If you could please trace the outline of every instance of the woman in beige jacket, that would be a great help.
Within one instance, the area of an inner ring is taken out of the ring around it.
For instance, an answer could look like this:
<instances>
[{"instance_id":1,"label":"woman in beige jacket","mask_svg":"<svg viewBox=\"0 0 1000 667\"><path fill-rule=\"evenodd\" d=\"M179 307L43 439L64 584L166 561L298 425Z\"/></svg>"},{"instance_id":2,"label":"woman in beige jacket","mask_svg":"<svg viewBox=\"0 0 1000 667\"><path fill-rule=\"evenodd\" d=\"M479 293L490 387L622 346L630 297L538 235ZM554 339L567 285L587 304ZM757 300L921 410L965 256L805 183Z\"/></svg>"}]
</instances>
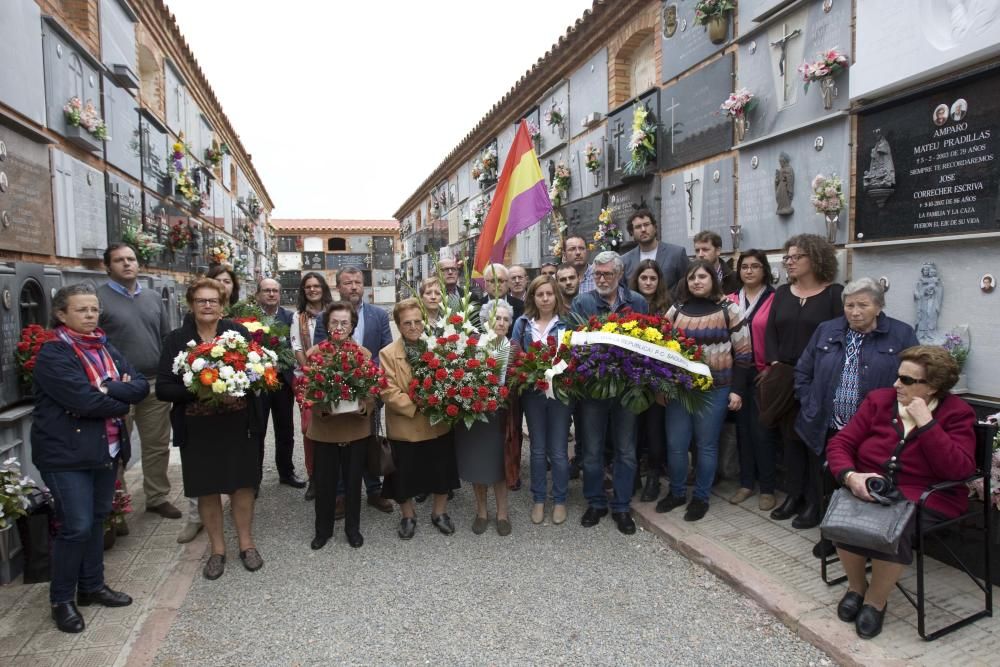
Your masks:
<instances>
[{"instance_id":1,"label":"woman in beige jacket","mask_svg":"<svg viewBox=\"0 0 1000 667\"><path fill-rule=\"evenodd\" d=\"M380 394L386 407L386 425L396 471L386 477L383 487L383 496L394 499L400 505L402 517L398 533L403 540L413 538L416 526L414 496L423 493L433 494L432 522L445 536L454 533L454 525L446 512L448 491L460 487L451 428L445 424L431 425L427 417L420 413L407 393L412 374L406 350L416 348L423 332L424 323L419 302L414 297L397 303L393 312L393 317L402 337L380 351L380 360L388 385Z\"/></svg>"}]
</instances>

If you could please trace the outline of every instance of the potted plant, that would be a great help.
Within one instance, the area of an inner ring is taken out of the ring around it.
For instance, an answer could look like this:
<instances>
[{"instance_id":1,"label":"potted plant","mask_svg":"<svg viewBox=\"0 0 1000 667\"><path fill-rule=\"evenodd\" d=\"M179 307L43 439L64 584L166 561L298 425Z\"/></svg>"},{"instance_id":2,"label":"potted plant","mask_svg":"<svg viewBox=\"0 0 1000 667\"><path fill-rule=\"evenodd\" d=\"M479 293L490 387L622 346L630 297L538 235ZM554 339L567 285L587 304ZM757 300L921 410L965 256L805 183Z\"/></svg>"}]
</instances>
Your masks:
<instances>
[{"instance_id":1,"label":"potted plant","mask_svg":"<svg viewBox=\"0 0 1000 667\"><path fill-rule=\"evenodd\" d=\"M818 54L818 60L811 63L807 62L799 66L798 71L802 76L804 83L804 91L807 93L811 83L818 81L821 87L824 109L832 109L835 91L833 78L849 67L849 60L847 56L840 52L834 47L826 52Z\"/></svg>"},{"instance_id":2,"label":"potted plant","mask_svg":"<svg viewBox=\"0 0 1000 667\"><path fill-rule=\"evenodd\" d=\"M733 119L736 143L742 142L750 126L746 115L756 107L757 101L755 95L744 87L733 92L720 106L720 110Z\"/></svg>"},{"instance_id":3,"label":"potted plant","mask_svg":"<svg viewBox=\"0 0 1000 667\"><path fill-rule=\"evenodd\" d=\"M736 7L736 0L699 0L695 6L695 21L700 25L707 26L710 41L714 44L720 44L726 41L729 25L729 15Z\"/></svg>"},{"instance_id":4,"label":"potted plant","mask_svg":"<svg viewBox=\"0 0 1000 667\"><path fill-rule=\"evenodd\" d=\"M102 141L110 141L105 123L93 103L89 99L84 105L78 97L72 97L63 108L67 129L66 136L77 145L91 152L98 152L102 149Z\"/></svg>"},{"instance_id":5,"label":"potted plant","mask_svg":"<svg viewBox=\"0 0 1000 667\"><path fill-rule=\"evenodd\" d=\"M825 215L827 232L827 240L831 243L836 243L839 220L839 214L845 203L841 178L832 175L828 178L818 173L811 183L813 193L810 200L816 211Z\"/></svg>"},{"instance_id":6,"label":"potted plant","mask_svg":"<svg viewBox=\"0 0 1000 667\"><path fill-rule=\"evenodd\" d=\"M38 489L37 485L30 477L22 476L20 466L16 458L9 458L0 465L0 584L9 584L20 575L23 568L23 560L22 545L16 525L18 518L26 516L32 504L31 497Z\"/></svg>"}]
</instances>

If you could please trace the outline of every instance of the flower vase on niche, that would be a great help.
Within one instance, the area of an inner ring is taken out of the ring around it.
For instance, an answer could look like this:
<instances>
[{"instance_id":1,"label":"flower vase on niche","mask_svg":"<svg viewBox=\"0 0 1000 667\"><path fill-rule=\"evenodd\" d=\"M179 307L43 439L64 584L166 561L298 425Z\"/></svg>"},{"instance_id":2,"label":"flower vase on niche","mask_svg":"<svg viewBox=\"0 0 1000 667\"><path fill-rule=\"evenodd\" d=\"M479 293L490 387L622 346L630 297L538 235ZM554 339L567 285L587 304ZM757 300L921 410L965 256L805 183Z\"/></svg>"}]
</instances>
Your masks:
<instances>
[{"instance_id":1,"label":"flower vase on niche","mask_svg":"<svg viewBox=\"0 0 1000 667\"><path fill-rule=\"evenodd\" d=\"M745 136L748 129L748 124L745 116L737 116L734 120L735 139L736 143L740 143L744 141Z\"/></svg>"},{"instance_id":2,"label":"flower vase on niche","mask_svg":"<svg viewBox=\"0 0 1000 667\"><path fill-rule=\"evenodd\" d=\"M836 244L839 224L839 210L833 211L826 211L825 216L827 236L827 241L832 244Z\"/></svg>"},{"instance_id":3,"label":"flower vase on niche","mask_svg":"<svg viewBox=\"0 0 1000 667\"><path fill-rule=\"evenodd\" d=\"M833 100L836 92L835 83L831 75L822 79L820 84L824 110L830 110L833 106Z\"/></svg>"},{"instance_id":4,"label":"flower vase on niche","mask_svg":"<svg viewBox=\"0 0 1000 667\"><path fill-rule=\"evenodd\" d=\"M729 17L727 13L720 13L710 17L707 24L708 28L708 33L710 41L714 44L721 44L725 42L727 37L729 24Z\"/></svg>"}]
</instances>

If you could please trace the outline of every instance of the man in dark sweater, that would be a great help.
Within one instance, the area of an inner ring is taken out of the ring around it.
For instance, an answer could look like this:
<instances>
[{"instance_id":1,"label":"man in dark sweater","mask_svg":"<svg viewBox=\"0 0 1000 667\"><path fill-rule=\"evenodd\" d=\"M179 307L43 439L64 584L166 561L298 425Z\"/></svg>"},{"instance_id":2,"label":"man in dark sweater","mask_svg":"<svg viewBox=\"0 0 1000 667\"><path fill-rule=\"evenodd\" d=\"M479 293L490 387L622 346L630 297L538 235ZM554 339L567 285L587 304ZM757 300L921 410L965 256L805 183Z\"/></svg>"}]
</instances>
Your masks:
<instances>
[{"instance_id":1,"label":"man in dark sweater","mask_svg":"<svg viewBox=\"0 0 1000 667\"><path fill-rule=\"evenodd\" d=\"M149 382L151 392L141 403L134 405L126 421L126 427L130 432L134 422L139 432L146 510L171 519L181 518L181 512L167 500L171 489L167 474L171 432L169 418L171 404L156 399L154 387L163 338L170 330L167 313L159 294L152 290L144 289L138 281L139 266L134 249L126 243L117 242L110 245L104 253L104 263L110 280L96 290L101 306L99 325L105 332L108 339Z\"/></svg>"}]
</instances>

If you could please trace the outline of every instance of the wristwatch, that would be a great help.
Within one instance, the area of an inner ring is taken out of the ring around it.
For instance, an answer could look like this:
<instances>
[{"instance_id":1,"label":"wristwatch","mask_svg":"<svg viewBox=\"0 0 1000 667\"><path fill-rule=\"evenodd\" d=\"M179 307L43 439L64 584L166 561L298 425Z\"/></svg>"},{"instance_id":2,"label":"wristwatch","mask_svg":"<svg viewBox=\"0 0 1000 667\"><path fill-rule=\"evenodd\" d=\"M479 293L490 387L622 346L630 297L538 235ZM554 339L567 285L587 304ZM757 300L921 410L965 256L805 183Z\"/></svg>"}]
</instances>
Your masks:
<instances>
[{"instance_id":1,"label":"wristwatch","mask_svg":"<svg viewBox=\"0 0 1000 667\"><path fill-rule=\"evenodd\" d=\"M839 478L839 482L842 486L846 486L846 485L851 474L854 474L856 471L852 469L847 469L840 474Z\"/></svg>"}]
</instances>

